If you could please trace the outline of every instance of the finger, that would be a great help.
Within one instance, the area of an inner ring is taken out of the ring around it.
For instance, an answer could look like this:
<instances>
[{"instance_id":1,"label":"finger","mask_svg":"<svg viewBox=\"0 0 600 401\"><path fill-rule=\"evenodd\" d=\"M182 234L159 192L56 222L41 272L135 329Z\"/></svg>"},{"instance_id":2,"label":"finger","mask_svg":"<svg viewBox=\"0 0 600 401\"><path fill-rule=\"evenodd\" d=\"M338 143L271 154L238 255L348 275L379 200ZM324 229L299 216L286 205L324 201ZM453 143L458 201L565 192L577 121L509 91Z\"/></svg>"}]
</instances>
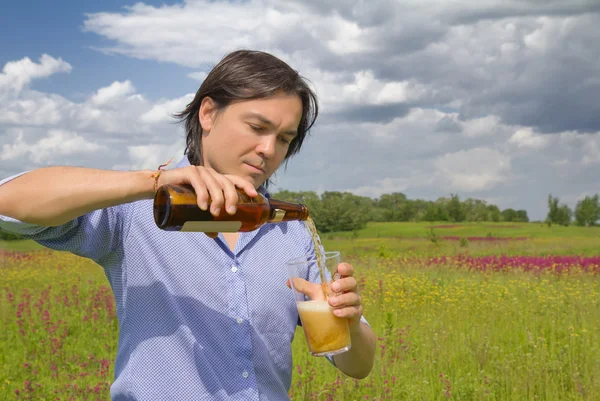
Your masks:
<instances>
[{"instance_id":1,"label":"finger","mask_svg":"<svg viewBox=\"0 0 600 401\"><path fill-rule=\"evenodd\" d=\"M236 211L236 207L238 203L239 197L234 184L229 178L223 175L219 174L215 172L214 176L216 180L220 183L224 194L225 202L225 210L232 216Z\"/></svg>"},{"instance_id":2,"label":"finger","mask_svg":"<svg viewBox=\"0 0 600 401\"><path fill-rule=\"evenodd\" d=\"M320 284L313 283L308 281L301 278L295 277L293 280L293 286L296 291L305 294L309 299L314 300L324 300L325 298Z\"/></svg>"},{"instance_id":3,"label":"finger","mask_svg":"<svg viewBox=\"0 0 600 401\"><path fill-rule=\"evenodd\" d=\"M227 174L223 175L230 180L236 187L242 189L248 196L252 197L256 197L258 194L254 185L245 179L241 177L234 175Z\"/></svg>"},{"instance_id":4,"label":"finger","mask_svg":"<svg viewBox=\"0 0 600 401\"><path fill-rule=\"evenodd\" d=\"M337 308L341 308L348 307L357 306L361 305L362 301L358 293L353 292L339 295L334 297L330 297L328 301L331 306Z\"/></svg>"},{"instance_id":5,"label":"finger","mask_svg":"<svg viewBox=\"0 0 600 401\"><path fill-rule=\"evenodd\" d=\"M196 166L191 166L186 169L186 173L182 178L183 181L189 183L193 188L196 195L198 207L203 210L207 210L208 206L208 202L209 196L207 187L198 170Z\"/></svg>"},{"instance_id":6,"label":"finger","mask_svg":"<svg viewBox=\"0 0 600 401\"><path fill-rule=\"evenodd\" d=\"M201 171L200 169L200 174L207 187L209 195L211 199L211 203L210 210L213 216L217 217L220 213L224 205L224 198L223 189L219 181L213 176L214 172L207 169L203 167Z\"/></svg>"},{"instance_id":7,"label":"finger","mask_svg":"<svg viewBox=\"0 0 600 401\"><path fill-rule=\"evenodd\" d=\"M331 283L330 287L332 291L337 293L344 292L352 292L356 291L357 287L357 281L354 277L350 276L351 277L345 277L335 281Z\"/></svg>"},{"instance_id":8,"label":"finger","mask_svg":"<svg viewBox=\"0 0 600 401\"><path fill-rule=\"evenodd\" d=\"M353 276L354 274L354 269L352 265L348 263L340 263L337 268L337 271L343 276Z\"/></svg>"},{"instance_id":9,"label":"finger","mask_svg":"<svg viewBox=\"0 0 600 401\"><path fill-rule=\"evenodd\" d=\"M335 316L342 318L359 318L363 315L363 310L362 306L352 306L354 307L349 307L338 309L334 309L333 312Z\"/></svg>"}]
</instances>

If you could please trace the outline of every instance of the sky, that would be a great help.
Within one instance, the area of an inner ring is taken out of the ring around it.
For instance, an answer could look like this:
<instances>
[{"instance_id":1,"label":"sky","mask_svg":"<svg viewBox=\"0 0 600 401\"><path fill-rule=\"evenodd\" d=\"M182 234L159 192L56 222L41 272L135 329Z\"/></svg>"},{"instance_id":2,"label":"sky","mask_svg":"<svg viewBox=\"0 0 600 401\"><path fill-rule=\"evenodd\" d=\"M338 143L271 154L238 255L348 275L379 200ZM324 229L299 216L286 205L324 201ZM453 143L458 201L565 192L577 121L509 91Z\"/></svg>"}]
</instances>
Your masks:
<instances>
[{"instance_id":1,"label":"sky","mask_svg":"<svg viewBox=\"0 0 600 401\"><path fill-rule=\"evenodd\" d=\"M0 178L49 165L68 165L108 169L153 169L170 158L181 159L184 149L184 131L169 115L185 108L211 68L228 53L241 48L268 51L284 60L308 79L319 98L320 115L301 151L276 173L272 190L313 191L346 191L373 198L399 191L411 199L435 199L457 193L461 199L482 199L501 208L526 209L531 220L545 219L549 193L573 208L578 200L600 191L600 0L378 0L266 0L155 2L67 0L54 3L24 0L3 5L0 14Z\"/></svg>"}]
</instances>

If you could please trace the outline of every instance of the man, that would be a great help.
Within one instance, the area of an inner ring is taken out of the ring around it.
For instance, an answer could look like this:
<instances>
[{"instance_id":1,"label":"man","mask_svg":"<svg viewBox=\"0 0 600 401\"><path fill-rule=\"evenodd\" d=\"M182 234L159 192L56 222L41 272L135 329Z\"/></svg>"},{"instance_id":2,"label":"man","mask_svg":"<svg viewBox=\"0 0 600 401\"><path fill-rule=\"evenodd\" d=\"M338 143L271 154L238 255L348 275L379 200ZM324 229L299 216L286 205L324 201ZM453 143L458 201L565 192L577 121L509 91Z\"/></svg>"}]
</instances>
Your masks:
<instances>
[{"instance_id":1,"label":"man","mask_svg":"<svg viewBox=\"0 0 600 401\"><path fill-rule=\"evenodd\" d=\"M178 117L185 122L187 134L185 156L174 169L124 172L71 167L48 167L24 173L0 182L0 227L32 239L49 248L68 251L92 259L102 266L114 292L120 328L112 400L286 400L292 376L291 344L299 316L287 283L286 260L314 251L311 240L301 222L270 224L248 233L212 233L166 232L155 227L151 203L157 187L166 184L189 184L194 187L200 207L217 215L222 207L234 214L237 201L236 186L250 195L267 194L268 179L284 161L297 152L318 114L315 96L298 74L282 61L264 52L238 51L227 55L208 75L193 100ZM363 316L352 265L342 264L337 268L343 278L339 282L342 295L329 299L338 316L350 319L352 349L329 360L343 372L355 378L367 377L374 363L375 336ZM309 295L318 284L305 282L304 291Z\"/></svg>"}]
</instances>

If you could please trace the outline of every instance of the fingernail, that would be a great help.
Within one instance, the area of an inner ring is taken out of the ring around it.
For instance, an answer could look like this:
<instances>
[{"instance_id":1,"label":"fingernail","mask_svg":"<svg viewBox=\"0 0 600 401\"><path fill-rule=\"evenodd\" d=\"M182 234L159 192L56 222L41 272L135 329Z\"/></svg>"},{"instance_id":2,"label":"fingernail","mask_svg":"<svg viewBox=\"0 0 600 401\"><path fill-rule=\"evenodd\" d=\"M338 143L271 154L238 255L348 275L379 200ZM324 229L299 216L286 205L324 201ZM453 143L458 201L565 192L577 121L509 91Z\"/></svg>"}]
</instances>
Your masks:
<instances>
[{"instance_id":1,"label":"fingernail","mask_svg":"<svg viewBox=\"0 0 600 401\"><path fill-rule=\"evenodd\" d=\"M230 214L231 214L235 213L236 209L236 207L234 206L229 206L227 209Z\"/></svg>"},{"instance_id":2,"label":"fingernail","mask_svg":"<svg viewBox=\"0 0 600 401\"><path fill-rule=\"evenodd\" d=\"M331 288L332 290L337 292L338 290L339 292L339 284L334 283L334 284L331 285Z\"/></svg>"},{"instance_id":3,"label":"fingernail","mask_svg":"<svg viewBox=\"0 0 600 401\"><path fill-rule=\"evenodd\" d=\"M207 205L206 203L202 203L201 202L200 207L202 210L206 210L207 209Z\"/></svg>"},{"instance_id":4,"label":"fingernail","mask_svg":"<svg viewBox=\"0 0 600 401\"><path fill-rule=\"evenodd\" d=\"M216 217L217 216L219 215L221 210L220 208L216 208L213 213Z\"/></svg>"},{"instance_id":5,"label":"fingernail","mask_svg":"<svg viewBox=\"0 0 600 401\"><path fill-rule=\"evenodd\" d=\"M335 306L336 305L337 305L339 301L338 300L336 297L331 297L333 298L329 298L330 302L330 304Z\"/></svg>"}]
</instances>

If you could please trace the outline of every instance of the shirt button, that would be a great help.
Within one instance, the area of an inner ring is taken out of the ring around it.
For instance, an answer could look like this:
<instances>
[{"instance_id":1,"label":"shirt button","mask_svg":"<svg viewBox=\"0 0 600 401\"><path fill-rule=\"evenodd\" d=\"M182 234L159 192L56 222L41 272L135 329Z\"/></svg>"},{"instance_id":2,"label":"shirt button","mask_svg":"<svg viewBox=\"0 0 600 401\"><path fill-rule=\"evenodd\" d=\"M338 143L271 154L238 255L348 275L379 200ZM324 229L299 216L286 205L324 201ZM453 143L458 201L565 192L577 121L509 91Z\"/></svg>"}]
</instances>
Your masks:
<instances>
[{"instance_id":1,"label":"shirt button","mask_svg":"<svg viewBox=\"0 0 600 401\"><path fill-rule=\"evenodd\" d=\"M243 323L243 319L239 317L236 319L236 320L238 324L242 324Z\"/></svg>"},{"instance_id":2,"label":"shirt button","mask_svg":"<svg viewBox=\"0 0 600 401\"><path fill-rule=\"evenodd\" d=\"M231 271L235 273L237 272L238 268L236 266L232 266Z\"/></svg>"},{"instance_id":3,"label":"shirt button","mask_svg":"<svg viewBox=\"0 0 600 401\"><path fill-rule=\"evenodd\" d=\"M248 378L249 374L248 371L243 371L242 376L244 378Z\"/></svg>"}]
</instances>

